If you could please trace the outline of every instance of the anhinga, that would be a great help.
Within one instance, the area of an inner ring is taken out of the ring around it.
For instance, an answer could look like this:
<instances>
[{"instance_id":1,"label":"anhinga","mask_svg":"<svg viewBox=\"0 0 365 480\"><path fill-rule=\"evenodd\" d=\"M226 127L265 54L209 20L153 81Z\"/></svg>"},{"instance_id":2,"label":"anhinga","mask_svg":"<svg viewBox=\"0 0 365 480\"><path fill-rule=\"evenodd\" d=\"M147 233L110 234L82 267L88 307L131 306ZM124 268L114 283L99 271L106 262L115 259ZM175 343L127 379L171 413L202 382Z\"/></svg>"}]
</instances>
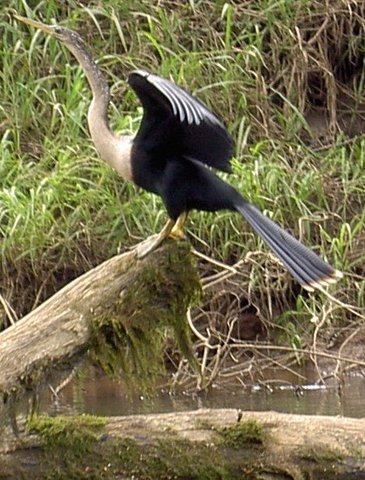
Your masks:
<instances>
[{"instance_id":1,"label":"anhinga","mask_svg":"<svg viewBox=\"0 0 365 480\"><path fill-rule=\"evenodd\" d=\"M79 34L61 26L51 26L16 15L17 19L54 36L68 48L81 64L94 95L88 113L88 122L91 136L99 155L123 177L148 191L160 195L165 205L170 219L159 234L139 251L142 256L157 247L168 235L178 237L182 235L182 228L189 211L193 209L213 212L224 208L239 212L275 253L287 269L302 286L311 291L316 288L335 282L342 274L320 259L317 255L264 215L231 186L216 176L209 167L229 172L233 141L221 121L202 103L172 82L141 70L134 71L129 75L128 82L140 99L144 111L142 121L136 136L117 136L110 129L107 114L110 96L107 82L93 59Z\"/></svg>"}]
</instances>

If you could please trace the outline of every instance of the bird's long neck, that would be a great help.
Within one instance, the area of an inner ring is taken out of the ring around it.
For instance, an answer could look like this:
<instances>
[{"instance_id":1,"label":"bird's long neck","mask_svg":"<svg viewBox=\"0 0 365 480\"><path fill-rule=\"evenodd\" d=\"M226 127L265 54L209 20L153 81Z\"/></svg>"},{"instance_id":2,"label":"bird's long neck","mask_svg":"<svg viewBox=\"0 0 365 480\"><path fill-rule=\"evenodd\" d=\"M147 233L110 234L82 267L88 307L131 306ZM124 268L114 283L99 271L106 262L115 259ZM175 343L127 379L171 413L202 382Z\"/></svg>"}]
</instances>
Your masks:
<instances>
[{"instance_id":1,"label":"bird's long neck","mask_svg":"<svg viewBox=\"0 0 365 480\"><path fill-rule=\"evenodd\" d=\"M76 46L68 45L69 48L81 65L85 73L93 94L93 98L88 111L88 123L91 136L95 146L101 158L118 171L121 176L129 180L132 180L132 175L130 161L132 142L132 136L118 136L111 131L108 119L108 109L110 98L110 94L108 84L104 76L96 64L83 42L79 42Z\"/></svg>"}]
</instances>

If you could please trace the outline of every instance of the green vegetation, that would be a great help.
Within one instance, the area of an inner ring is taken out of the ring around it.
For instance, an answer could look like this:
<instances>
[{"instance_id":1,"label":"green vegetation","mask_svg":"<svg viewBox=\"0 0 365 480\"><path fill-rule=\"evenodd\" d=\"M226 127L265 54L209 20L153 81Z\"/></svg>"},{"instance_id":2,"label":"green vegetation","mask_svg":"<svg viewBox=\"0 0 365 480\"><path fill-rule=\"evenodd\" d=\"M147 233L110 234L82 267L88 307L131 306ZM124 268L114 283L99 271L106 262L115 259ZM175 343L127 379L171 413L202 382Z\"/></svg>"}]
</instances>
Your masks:
<instances>
[{"instance_id":1,"label":"green vegetation","mask_svg":"<svg viewBox=\"0 0 365 480\"><path fill-rule=\"evenodd\" d=\"M16 478L32 478L53 480L74 479L94 479L137 478L141 480L159 479L224 480L258 480L270 475L297 480L309 477L328 479L344 478L342 455L320 446L304 450L293 457L282 449L280 445L272 445L270 438L265 436L262 426L255 421L248 421L218 431L225 440L214 436L209 441L180 439L172 429L164 431L163 437L156 438L157 422L150 431L147 426L145 436L133 434L133 424L130 425L131 438L119 437L120 432L118 419L109 424L103 418L90 416L33 417L28 424L28 431L38 436L40 440L33 449L28 445L27 453L36 457L33 468L29 470L29 462L19 462ZM262 448L262 443L266 444L267 448Z\"/></svg>"},{"instance_id":2,"label":"green vegetation","mask_svg":"<svg viewBox=\"0 0 365 480\"><path fill-rule=\"evenodd\" d=\"M111 308L93 320L92 327L94 331L90 352L93 363L98 363L108 375L117 376L123 370L130 385L147 390L154 388L158 375L165 372L163 355L164 335L166 328L173 332L178 348L189 361L191 366L197 370L197 362L192 352L189 328L186 319L186 312L192 300L196 299L201 292L200 283L190 251L190 247L187 242L181 242L177 245L172 241L167 241L164 246L164 256L146 256L143 268L132 268L128 270L130 276L128 288L120 301L113 304Z\"/></svg>"},{"instance_id":3,"label":"green vegetation","mask_svg":"<svg viewBox=\"0 0 365 480\"><path fill-rule=\"evenodd\" d=\"M61 451L64 455L68 454L74 457L80 457L84 454L91 451L92 446L96 443L100 436L102 430L106 423L106 419L89 415L84 415L76 417L57 416L53 418L44 416L34 416L28 421L27 428L30 433L34 433L39 435L45 443L46 447Z\"/></svg>"},{"instance_id":4,"label":"green vegetation","mask_svg":"<svg viewBox=\"0 0 365 480\"><path fill-rule=\"evenodd\" d=\"M232 448L237 449L243 448L248 445L261 445L264 443L265 435L264 429L261 424L254 420L248 420L248 421L237 423L235 426L225 427L219 431L222 437L222 442L224 446Z\"/></svg>"},{"instance_id":5,"label":"green vegetation","mask_svg":"<svg viewBox=\"0 0 365 480\"><path fill-rule=\"evenodd\" d=\"M140 479L166 479L170 478L206 480L253 479L257 469L252 463L250 448L254 442L242 442L234 447L240 450L240 455L227 456L223 444L215 445L178 439L172 434L167 434L167 438L140 444L131 438L121 439L115 438L107 433L105 428L106 422L103 418L85 415L73 417L34 417L28 424L28 432L39 435L42 441L41 469L42 477L52 479L75 478L102 478L109 479L118 476L135 476ZM147 438L152 432L146 432Z\"/></svg>"},{"instance_id":6,"label":"green vegetation","mask_svg":"<svg viewBox=\"0 0 365 480\"><path fill-rule=\"evenodd\" d=\"M74 446L72 437L68 435L67 440L63 445L64 438L62 432L60 444L58 433L44 437L43 427L39 427L39 434L44 440L41 455L41 470L36 477L27 477L53 480L74 479L108 479L136 477L140 480L163 479L220 480L255 480L256 476L256 469L244 451L241 455L230 458L221 450L211 444L207 445L200 442L192 443L187 441L170 438L148 444L141 444L132 439L112 439L106 434L105 441L94 441L87 444L87 448L81 450ZM50 419L51 426L55 419Z\"/></svg>"},{"instance_id":7,"label":"green vegetation","mask_svg":"<svg viewBox=\"0 0 365 480\"><path fill-rule=\"evenodd\" d=\"M236 141L232 184L269 215L302 239L336 267L350 274L332 289L332 294L345 302L361 308L365 306L364 256L365 248L365 141L360 134L363 130L362 110L364 39L362 0L333 0L330 9L325 2L314 0L250 0L232 3L220 1L154 2L143 0L75 2L10 0L0 13L0 292L20 316L85 270L157 231L167 219L160 200L124 182L99 159L90 140L86 122L90 91L81 70L69 52L55 40L15 22L12 11L50 23L55 21L79 31L91 47L112 88L111 122L115 130L126 132L136 132L142 112L136 98L125 82L128 72L136 68L143 68L171 78L195 94L220 114ZM192 213L188 223L189 236L198 249L218 260L233 263L251 252L239 281L251 305L256 305L267 319L285 312L278 322L291 345L299 346L309 323L326 311L326 325L343 326L350 319L346 309L329 308L323 295L304 295L239 216L223 212L216 214ZM0 308L0 329L9 321ZM202 275L213 267L201 263Z\"/></svg>"},{"instance_id":8,"label":"green vegetation","mask_svg":"<svg viewBox=\"0 0 365 480\"><path fill-rule=\"evenodd\" d=\"M303 460L315 462L319 464L323 464L327 462L330 463L339 462L343 460L344 456L342 453L329 448L330 447L318 446L318 445L314 448L309 447L303 450L300 454L300 456Z\"/></svg>"}]
</instances>

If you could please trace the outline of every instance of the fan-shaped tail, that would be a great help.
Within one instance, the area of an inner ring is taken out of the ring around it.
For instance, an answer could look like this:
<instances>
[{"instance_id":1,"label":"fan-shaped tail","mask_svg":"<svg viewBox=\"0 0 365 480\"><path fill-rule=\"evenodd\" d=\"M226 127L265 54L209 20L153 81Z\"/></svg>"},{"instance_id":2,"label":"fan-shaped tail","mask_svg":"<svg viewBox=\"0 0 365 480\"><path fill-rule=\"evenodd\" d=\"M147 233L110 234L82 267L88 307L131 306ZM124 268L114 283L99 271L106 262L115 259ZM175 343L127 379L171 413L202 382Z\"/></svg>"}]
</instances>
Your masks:
<instances>
[{"instance_id":1,"label":"fan-shaped tail","mask_svg":"<svg viewBox=\"0 0 365 480\"><path fill-rule=\"evenodd\" d=\"M334 283L343 276L342 272L335 270L332 266L325 262L317 255L302 244L270 219L261 213L255 206L244 200L234 207L248 222L251 226L269 246L296 280L305 288L310 291Z\"/></svg>"}]
</instances>

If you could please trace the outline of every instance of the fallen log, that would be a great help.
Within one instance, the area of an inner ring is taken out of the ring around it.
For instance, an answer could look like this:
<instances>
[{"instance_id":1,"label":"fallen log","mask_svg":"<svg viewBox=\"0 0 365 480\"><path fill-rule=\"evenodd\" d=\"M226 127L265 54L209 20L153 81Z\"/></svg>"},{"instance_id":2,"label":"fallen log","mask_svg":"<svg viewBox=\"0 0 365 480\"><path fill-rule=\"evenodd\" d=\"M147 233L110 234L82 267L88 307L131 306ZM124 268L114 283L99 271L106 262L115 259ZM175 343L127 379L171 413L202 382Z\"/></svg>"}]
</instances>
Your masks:
<instances>
[{"instance_id":1,"label":"fallen log","mask_svg":"<svg viewBox=\"0 0 365 480\"><path fill-rule=\"evenodd\" d=\"M162 341L167 327L172 329L181 351L188 356L190 352L189 330L186 319L187 308L199 295L200 283L188 242L166 241L162 247L141 259L137 253L137 249L114 257L76 279L14 325L0 333L0 408L12 400L17 399L25 392L35 390L38 386L53 377L55 372L66 372L87 355L108 373L115 374L122 368L132 380L136 380L139 386L153 381L163 365Z\"/></svg>"},{"instance_id":2,"label":"fallen log","mask_svg":"<svg viewBox=\"0 0 365 480\"><path fill-rule=\"evenodd\" d=\"M109 418L90 417L36 418L29 427L34 434L5 448L4 443L0 448L0 477L6 479L76 478L81 479L97 478L110 479L197 479L298 480L308 479L319 480L352 480L365 478L365 419L317 416L291 415L272 412L246 412L238 414L237 409L205 410L153 415L139 415Z\"/></svg>"}]
</instances>

